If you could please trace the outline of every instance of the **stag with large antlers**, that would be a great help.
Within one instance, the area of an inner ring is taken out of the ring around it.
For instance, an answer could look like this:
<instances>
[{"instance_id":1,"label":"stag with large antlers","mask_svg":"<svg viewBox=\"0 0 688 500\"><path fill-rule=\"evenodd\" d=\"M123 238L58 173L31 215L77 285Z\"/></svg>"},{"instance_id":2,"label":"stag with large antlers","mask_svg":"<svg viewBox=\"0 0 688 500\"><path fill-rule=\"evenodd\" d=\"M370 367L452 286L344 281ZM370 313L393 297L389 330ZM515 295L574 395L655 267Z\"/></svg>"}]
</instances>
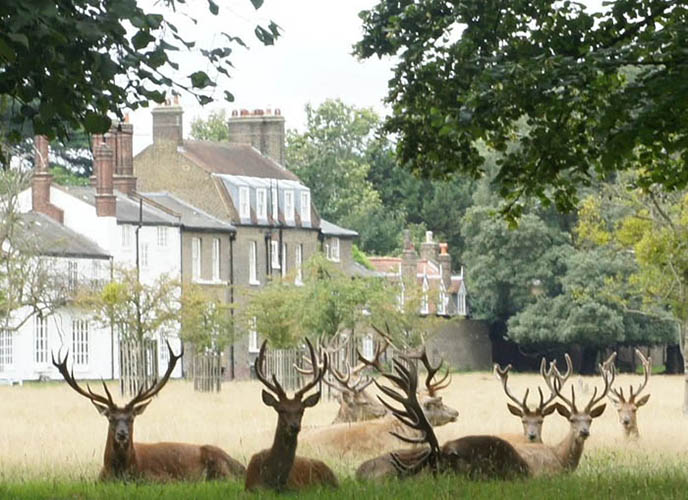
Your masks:
<instances>
[{"instance_id":1,"label":"stag with large antlers","mask_svg":"<svg viewBox=\"0 0 688 500\"><path fill-rule=\"evenodd\" d=\"M504 479L529 475L529 467L510 443L496 436L468 436L450 441L440 446L433 429L417 398L417 372L414 364L409 362L407 367L396 359L394 365L395 374L383 373L384 377L396 386L398 391L375 382L382 393L403 407L399 408L381 399L383 403L399 421L419 434L416 438L398 434L397 438L408 443L428 445L419 450L397 450L365 462L358 468L356 475L358 479L378 479L395 476L402 477L416 474L421 471L462 473L472 477Z\"/></svg>"},{"instance_id":2,"label":"stag with large antlers","mask_svg":"<svg viewBox=\"0 0 688 500\"><path fill-rule=\"evenodd\" d=\"M103 386L105 396L96 393L87 385L85 390L79 385L67 367L68 352L59 363L53 355L52 361L70 387L91 401L101 415L108 419L109 425L102 469L100 475L100 480L117 479L142 479L162 481L169 480L192 480L204 478L211 479L229 476L242 477L245 471L245 467L216 446L168 442L156 443L133 443L133 426L135 417L142 414L152 400L166 384L183 352L175 356L168 342L169 360L167 369L162 378L147 389L141 388L135 396L124 406L116 405L104 381Z\"/></svg>"},{"instance_id":3,"label":"stag with large antlers","mask_svg":"<svg viewBox=\"0 0 688 500\"><path fill-rule=\"evenodd\" d=\"M640 358L643 368L643 380L636 389L630 384L628 396L625 395L623 388L616 389L612 387L608 396L617 409L619 420L623 428L624 436L628 439L637 439L639 435L637 423L637 410L648 402L651 394L647 394L639 398L638 397L647 385L652 368L652 360L650 356L646 358L639 349L635 349L635 354ZM616 351L605 361L604 366L609 370L615 372L614 360L616 356Z\"/></svg>"},{"instance_id":4,"label":"stag with large antlers","mask_svg":"<svg viewBox=\"0 0 688 500\"><path fill-rule=\"evenodd\" d=\"M345 365L345 372L338 370L332 363L328 364L329 373L324 376L322 381L336 391L340 405L338 412L332 423L357 422L377 419L385 416L387 409L368 393L367 389L372 383L372 379L362 373L366 365L360 362L354 367L346 360ZM324 343L319 346L320 350L326 352L331 359L333 354L344 350L351 337L347 337L343 342L333 345L334 340L328 343ZM294 368L303 375L310 376L314 373L308 357L304 356L304 367L300 367L295 364ZM379 363L379 358L385 351L390 344L386 343L378 346L375 356Z\"/></svg>"},{"instance_id":5,"label":"stag with large antlers","mask_svg":"<svg viewBox=\"0 0 688 500\"><path fill-rule=\"evenodd\" d=\"M591 398L583 408L576 406L575 389L571 385L571 398L567 398L561 390L564 378L555 365L551 377L546 378L548 388L558 396L565 404L556 403L557 412L569 421L570 427L568 434L557 445L551 446L544 444L514 444L517 450L529 465L531 470L535 475L576 470L583 453L585 442L590 435L590 428L593 419L602 416L607 404L599 404L606 398L614 379L615 375L613 371L607 371L601 363L599 366L603 380L603 389L599 394L596 386Z\"/></svg>"},{"instance_id":6,"label":"stag with large antlers","mask_svg":"<svg viewBox=\"0 0 688 500\"><path fill-rule=\"evenodd\" d=\"M289 398L274 374L269 380L265 373L265 353L267 340L263 341L255 366L255 374L267 389L262 391L262 399L265 404L275 409L278 414L278 421L272 447L253 455L247 468L245 486L248 491L263 487L281 491L286 489L295 490L314 485L338 486L338 481L329 467L321 461L296 456L297 441L303 415L306 408L315 406L320 399L321 394L320 390L304 399L304 395L319 384L327 369L328 357L326 353L322 353L322 364L319 363L312 344L306 339L314 378L295 393L293 397Z\"/></svg>"},{"instance_id":7,"label":"stag with large antlers","mask_svg":"<svg viewBox=\"0 0 688 500\"><path fill-rule=\"evenodd\" d=\"M383 418L368 421L333 425L326 428L308 429L304 434L304 440L310 447L321 449L327 449L340 455L355 454L369 456L380 451L399 445L396 434L405 435L409 437L419 437L418 431L404 425L391 415L387 415ZM438 381L434 379L442 364L442 360L436 367L430 364L424 349L413 357L418 359L425 365L428 375L425 380L426 386L425 391L420 394L421 405L425 414L433 426L440 426L456 421L459 412L444 404L441 397L437 393L448 385L448 374L443 375ZM379 354L382 348L378 347L372 360L367 359L359 351L357 355L360 362L380 372L383 370Z\"/></svg>"},{"instance_id":8,"label":"stag with large antlers","mask_svg":"<svg viewBox=\"0 0 688 500\"><path fill-rule=\"evenodd\" d=\"M502 384L503 389L507 397L515 404L507 403L507 407L512 414L520 418L523 428L523 435L517 439L507 438L510 441L516 441L519 439L524 439L528 442L535 443L542 443L542 429L545 417L557 410L555 404L550 404L558 397L554 391L550 391L550 394L546 400L542 390L538 385L539 400L539 404L532 409L527 403L530 389L526 389L523 399L521 400L512 393L508 386L508 376L512 366L508 365L505 369L495 363L494 368L495 372ZM543 356L540 367L540 374L546 380L552 376L556 362L552 362L548 371L546 368L547 362ZM570 376L572 371L572 361L567 353L565 357L567 365L567 370L561 381L562 386Z\"/></svg>"}]
</instances>

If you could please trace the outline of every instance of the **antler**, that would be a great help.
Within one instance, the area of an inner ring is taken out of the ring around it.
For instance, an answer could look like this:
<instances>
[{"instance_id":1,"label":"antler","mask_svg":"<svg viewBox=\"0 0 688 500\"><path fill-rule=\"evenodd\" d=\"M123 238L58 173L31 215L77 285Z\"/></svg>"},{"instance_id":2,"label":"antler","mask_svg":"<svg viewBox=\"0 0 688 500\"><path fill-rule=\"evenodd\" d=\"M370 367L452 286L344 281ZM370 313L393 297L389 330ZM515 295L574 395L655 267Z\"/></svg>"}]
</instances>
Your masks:
<instances>
[{"instance_id":1,"label":"antler","mask_svg":"<svg viewBox=\"0 0 688 500\"><path fill-rule=\"evenodd\" d=\"M542 360L540 372L543 377L548 388L554 396L550 401L558 396L567 404L571 407L573 411L577 411L575 405L575 394L573 386L571 388L572 395L570 400L565 397L561 392L561 390L572 373L572 361L568 353L565 353L564 357L567 365L567 370L563 375L559 372L556 361L552 361L548 370L544 371L544 359Z\"/></svg>"},{"instance_id":2,"label":"antler","mask_svg":"<svg viewBox=\"0 0 688 500\"><path fill-rule=\"evenodd\" d=\"M437 366L433 367L430 362L427 356L425 345L424 344L419 354L409 355L408 358L420 360L426 369L427 373L425 381L426 388L430 397L435 397L438 391L449 386L451 382L451 375L448 367L444 375L433 384L432 380L440 369L444 361L441 359Z\"/></svg>"},{"instance_id":3,"label":"antler","mask_svg":"<svg viewBox=\"0 0 688 500\"><path fill-rule=\"evenodd\" d=\"M306 336L305 340L309 349L310 361L313 370L313 380L305 385L295 393L294 398L299 399L309 390L320 382L327 370L328 364L328 356L326 352L322 352L322 365L318 364L318 360L313 347L309 339ZM273 380L277 383L276 377L273 374Z\"/></svg>"},{"instance_id":4,"label":"antler","mask_svg":"<svg viewBox=\"0 0 688 500\"><path fill-rule=\"evenodd\" d=\"M82 389L74 379L73 370L70 372L67 368L67 361L69 354L68 350L64 358L58 363L55 359L54 353L51 353L52 361L53 364L62 375L69 386L81 395L89 399L94 404L99 403L109 408L113 408L116 406L108 389L104 381L102 383L107 396L107 398L93 392L88 384L87 385L88 392ZM58 351L58 360L60 355Z\"/></svg>"},{"instance_id":5,"label":"antler","mask_svg":"<svg viewBox=\"0 0 688 500\"><path fill-rule=\"evenodd\" d=\"M507 385L508 381L508 372L512 369L512 365L510 364L503 368L498 364L496 362L494 365L494 370L501 382L505 393L509 399L516 403L521 410L525 412L529 412L530 411L527 405L527 400L529 393L529 389L526 389L524 397L522 401L520 401L512 394ZM542 392L539 393L542 395ZM543 360L544 363L544 357Z\"/></svg>"},{"instance_id":6,"label":"antler","mask_svg":"<svg viewBox=\"0 0 688 500\"><path fill-rule=\"evenodd\" d=\"M380 359L383 353L385 353L387 349L391 344L387 336L382 335L383 341L376 346L376 349L372 360L368 360L363 356L358 348L356 350L358 359L361 364L365 366L369 366L382 373L382 365Z\"/></svg>"},{"instance_id":7,"label":"antler","mask_svg":"<svg viewBox=\"0 0 688 500\"><path fill-rule=\"evenodd\" d=\"M269 381L264 374L265 355L265 351L268 340L266 338L262 344L257 358L254 365L257 378L271 391L281 400L286 399L287 397L285 392L277 380L276 375L272 374L272 382Z\"/></svg>"},{"instance_id":8,"label":"antler","mask_svg":"<svg viewBox=\"0 0 688 500\"><path fill-rule=\"evenodd\" d=\"M184 352L183 344L179 355L175 355L168 341L166 341L169 354L168 368L162 378L158 381L154 381L152 386L146 389L142 386L132 400L129 401L125 407L126 409L130 409L145 402L155 396L165 385L169 379L175 367L178 360L182 357Z\"/></svg>"},{"instance_id":9,"label":"antler","mask_svg":"<svg viewBox=\"0 0 688 500\"><path fill-rule=\"evenodd\" d=\"M645 357L640 350L636 348L635 353L640 359L643 366L643 380L642 382L635 391L632 385L629 386L629 397L627 401L624 394L623 388L618 389L610 388L610 391L614 396L609 395L609 398L616 403L622 402L623 403L627 402L632 403L647 385L651 371L651 357ZM616 355L615 351L603 365L605 370L615 375L616 371L613 362Z\"/></svg>"},{"instance_id":10,"label":"antler","mask_svg":"<svg viewBox=\"0 0 688 500\"><path fill-rule=\"evenodd\" d=\"M634 393L632 387L629 389L631 393L630 396L630 400L634 401L635 399L646 386L648 382L651 371L652 362L652 358L648 356L647 359L640 350L636 348L635 352L640 359L643 366L644 377L643 381L638 388Z\"/></svg>"},{"instance_id":11,"label":"antler","mask_svg":"<svg viewBox=\"0 0 688 500\"><path fill-rule=\"evenodd\" d=\"M440 450L438 441L432 427L422 409L416 394L418 382L417 372L414 364L409 362L407 368L401 361L394 359L394 370L396 374L382 373L382 375L394 384L401 392L396 391L380 384L375 380L376 387L387 396L402 405L404 409L400 409L388 403L381 396L377 397L385 407L390 410L397 419L405 425L422 433L422 438L412 438L403 436L395 432L390 433L402 441L416 444L426 442L430 445L429 452L420 456L413 468L429 463L436 473L438 471ZM392 460L396 468L402 472L407 472L409 467L401 463L398 456L392 455Z\"/></svg>"}]
</instances>

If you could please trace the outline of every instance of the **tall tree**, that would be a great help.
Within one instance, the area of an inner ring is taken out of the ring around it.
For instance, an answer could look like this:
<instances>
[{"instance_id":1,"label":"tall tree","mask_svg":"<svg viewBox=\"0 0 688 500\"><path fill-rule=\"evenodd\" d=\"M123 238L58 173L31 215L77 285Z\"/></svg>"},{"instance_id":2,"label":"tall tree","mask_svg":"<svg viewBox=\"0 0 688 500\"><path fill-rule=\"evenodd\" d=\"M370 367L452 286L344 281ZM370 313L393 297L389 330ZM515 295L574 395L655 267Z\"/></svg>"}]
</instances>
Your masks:
<instances>
[{"instance_id":1,"label":"tall tree","mask_svg":"<svg viewBox=\"0 0 688 500\"><path fill-rule=\"evenodd\" d=\"M197 140L201 140L219 142L226 142L229 138L228 118L225 110L222 109L211 113L206 119L198 118L191 122L191 137Z\"/></svg>"},{"instance_id":2,"label":"tall tree","mask_svg":"<svg viewBox=\"0 0 688 500\"><path fill-rule=\"evenodd\" d=\"M10 142L18 142L25 133L65 138L69 130L82 128L89 132L105 132L110 126L109 113L123 118L123 110L146 106L149 101L162 102L166 97L166 88L175 88L193 93L201 104L212 101L215 82L204 70L196 70L184 76L178 75L182 52L196 51L218 75L228 76L232 68L230 58L233 46L246 46L241 38L225 32L219 33L212 47L196 47L193 31L170 22L174 14L196 25L200 7L216 17L222 8L213 0L207 2L174 0L164 0L153 7L131 0L67 0L61 1L35 0L30 2L1 2L0 7L0 105L9 111L10 120L2 128L8 135ZM279 27L273 22L255 27L255 34L262 44L272 44L279 33ZM259 8L264 0L250 0L254 7ZM224 99L233 100L232 93L224 91Z\"/></svg>"},{"instance_id":3,"label":"tall tree","mask_svg":"<svg viewBox=\"0 0 688 500\"><path fill-rule=\"evenodd\" d=\"M535 197L546 203L554 202L559 209L571 210L576 206L577 188L635 164L639 154L665 160L677 154L684 160L677 166L663 160L637 178L642 185L657 183L672 188L688 184L688 120L688 53L684 50L688 40L688 6L681 0L614 0L600 13L591 13L582 3L547 0L512 2L492 0L444 1L380 0L375 7L362 13L364 36L354 49L360 57L398 56L387 99L393 110L383 129L399 136L397 151L401 163L425 175L435 177L457 172L476 179L485 173L484 159L479 150L479 139L502 154L496 179L507 216L516 217L523 212L522 198ZM507 150L507 144L519 136L519 147Z\"/></svg>"}]
</instances>

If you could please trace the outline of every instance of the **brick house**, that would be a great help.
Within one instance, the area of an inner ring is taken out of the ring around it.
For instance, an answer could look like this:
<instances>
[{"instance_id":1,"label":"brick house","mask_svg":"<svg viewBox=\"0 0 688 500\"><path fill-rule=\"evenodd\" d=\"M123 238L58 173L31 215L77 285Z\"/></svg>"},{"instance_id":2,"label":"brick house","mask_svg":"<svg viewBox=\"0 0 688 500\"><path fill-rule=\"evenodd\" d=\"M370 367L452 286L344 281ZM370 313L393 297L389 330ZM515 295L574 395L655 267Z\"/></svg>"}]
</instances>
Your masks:
<instances>
[{"instance_id":1,"label":"brick house","mask_svg":"<svg viewBox=\"0 0 688 500\"><path fill-rule=\"evenodd\" d=\"M182 123L183 109L176 102L153 109L153 143L134 158L134 173L142 190L149 192L169 192L177 198L236 228L235 238L231 241L231 256L228 265L232 270L230 282L234 301L240 306L248 291L262 287L274 276L287 276L299 283L303 263L317 251L324 251L329 258L346 269L352 269L351 246L356 233L322 220L312 203L310 188L284 167L285 145L285 118L277 111L234 112L228 123L231 142L221 143L183 139ZM226 356L232 366L225 374L247 378L258 350L258 336L247 324L248 336L239 339Z\"/></svg>"}]
</instances>

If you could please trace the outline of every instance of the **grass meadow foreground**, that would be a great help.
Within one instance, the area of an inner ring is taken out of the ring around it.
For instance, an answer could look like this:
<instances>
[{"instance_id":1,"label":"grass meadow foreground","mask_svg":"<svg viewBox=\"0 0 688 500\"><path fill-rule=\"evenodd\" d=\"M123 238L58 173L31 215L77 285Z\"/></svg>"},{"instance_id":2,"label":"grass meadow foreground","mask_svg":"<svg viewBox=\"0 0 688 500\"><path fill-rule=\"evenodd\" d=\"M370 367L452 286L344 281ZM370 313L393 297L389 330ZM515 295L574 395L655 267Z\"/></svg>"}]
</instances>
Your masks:
<instances>
[{"instance_id":1,"label":"grass meadow foreground","mask_svg":"<svg viewBox=\"0 0 688 500\"><path fill-rule=\"evenodd\" d=\"M581 464L575 474L513 482L471 482L455 477L426 477L377 485L356 482L352 477L357 465L371 455L341 456L300 444L298 454L324 459L335 471L343 484L339 491L311 491L298 494L299 498L493 498L497 496L517 498L633 498L685 498L688 491L688 419L681 414L683 378L678 376L655 376L649 381L650 402L637 413L641 438L633 444L624 441L614 408L609 404L604 415L594 421ZM0 388L0 493L0 498L226 498L256 497L243 492L243 484L231 482L160 484L98 484L96 480L101 464L108 423L90 403L63 384L52 383ZM227 383L220 394L195 394L190 383L172 380L135 424L135 442L177 441L218 445L245 465L253 453L270 445L276 420L275 411L261 403L261 385L256 382ZM455 374L452 385L444 392L444 401L461 412L457 422L436 429L440 441L470 434L512 434L521 432L519 420L508 413L500 384L488 373ZM304 427L325 425L333 419L337 410L336 402L324 402L305 412ZM546 443L556 443L566 432L569 424L556 414L545 420L543 438ZM528 386L535 387L539 377L534 375L512 375L509 380L513 390L521 393ZM578 396L585 400L598 378L571 378ZM622 375L616 381L624 386L639 379Z\"/></svg>"}]
</instances>

